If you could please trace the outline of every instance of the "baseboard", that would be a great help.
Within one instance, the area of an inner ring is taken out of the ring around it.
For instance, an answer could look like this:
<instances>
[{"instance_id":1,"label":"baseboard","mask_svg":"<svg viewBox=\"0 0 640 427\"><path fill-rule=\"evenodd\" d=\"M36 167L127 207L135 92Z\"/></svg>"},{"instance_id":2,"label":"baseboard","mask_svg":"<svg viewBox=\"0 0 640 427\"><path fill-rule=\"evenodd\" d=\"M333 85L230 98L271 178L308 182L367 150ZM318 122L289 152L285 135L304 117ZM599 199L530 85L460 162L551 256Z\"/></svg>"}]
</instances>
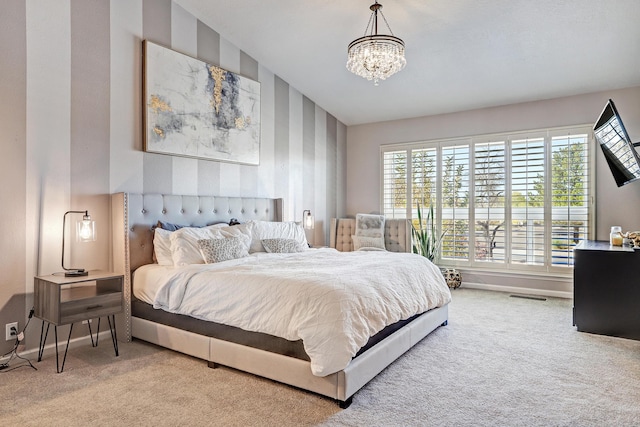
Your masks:
<instances>
[{"instance_id":1,"label":"baseboard","mask_svg":"<svg viewBox=\"0 0 640 427\"><path fill-rule=\"evenodd\" d=\"M475 283L471 283L463 281L462 288L478 289L496 291L508 293L530 295L554 297L560 298L573 299L573 293L565 291L557 291L541 289L531 288L516 287L497 285Z\"/></svg>"},{"instance_id":2,"label":"baseboard","mask_svg":"<svg viewBox=\"0 0 640 427\"><path fill-rule=\"evenodd\" d=\"M74 338L69 341L69 350L84 346L91 346L91 337L88 335L82 337ZM37 359L39 348L34 348L23 351L18 351L18 354L22 357L30 359L33 358L32 362L35 362ZM98 343L103 342L112 347L112 341L110 331L106 330L99 333ZM43 357L48 356L55 356L55 343L52 339L51 343L45 346L43 354ZM62 356L66 347L66 340L60 341L59 339L58 344L58 350ZM10 356L0 358L0 363L4 363L9 360Z\"/></svg>"}]
</instances>

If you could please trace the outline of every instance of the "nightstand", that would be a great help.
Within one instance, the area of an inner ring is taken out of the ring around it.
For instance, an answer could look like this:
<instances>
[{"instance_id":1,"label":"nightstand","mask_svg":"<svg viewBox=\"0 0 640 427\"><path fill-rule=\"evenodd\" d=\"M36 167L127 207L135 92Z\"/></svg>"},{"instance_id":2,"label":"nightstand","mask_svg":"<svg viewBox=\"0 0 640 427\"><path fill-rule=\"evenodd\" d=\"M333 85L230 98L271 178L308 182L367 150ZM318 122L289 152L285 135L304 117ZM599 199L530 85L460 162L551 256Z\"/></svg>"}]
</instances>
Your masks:
<instances>
[{"instance_id":1,"label":"nightstand","mask_svg":"<svg viewBox=\"0 0 640 427\"><path fill-rule=\"evenodd\" d=\"M63 371L74 322L87 321L93 348L98 345L98 337L100 325L100 317L106 317L108 321L116 357L119 356L116 331L115 314L123 312L123 276L115 273L100 271L90 271L87 276L67 277L60 275L39 276L34 278L34 315L43 320L37 361L41 361L50 325L54 325L56 352L56 366L58 374ZM62 365L59 366L57 326L71 324ZM98 319L95 341L92 333L90 319Z\"/></svg>"}]
</instances>

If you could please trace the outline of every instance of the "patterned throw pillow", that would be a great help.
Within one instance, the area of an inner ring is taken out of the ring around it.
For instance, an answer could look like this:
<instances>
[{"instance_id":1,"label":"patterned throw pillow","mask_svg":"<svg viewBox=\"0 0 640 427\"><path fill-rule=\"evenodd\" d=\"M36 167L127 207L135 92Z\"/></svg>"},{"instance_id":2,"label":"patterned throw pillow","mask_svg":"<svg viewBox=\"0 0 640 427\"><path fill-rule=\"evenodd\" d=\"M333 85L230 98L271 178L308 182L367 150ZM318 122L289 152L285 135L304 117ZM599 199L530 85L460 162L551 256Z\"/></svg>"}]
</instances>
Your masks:
<instances>
[{"instance_id":1,"label":"patterned throw pillow","mask_svg":"<svg viewBox=\"0 0 640 427\"><path fill-rule=\"evenodd\" d=\"M297 240L293 239L277 238L271 239L262 239L261 242L266 252L273 253L290 253L301 252L304 250L302 245Z\"/></svg>"},{"instance_id":2,"label":"patterned throw pillow","mask_svg":"<svg viewBox=\"0 0 640 427\"><path fill-rule=\"evenodd\" d=\"M228 238L214 239L203 239L197 241L203 256L207 264L215 263L239 258L248 256L247 249L241 237L229 237Z\"/></svg>"}]
</instances>

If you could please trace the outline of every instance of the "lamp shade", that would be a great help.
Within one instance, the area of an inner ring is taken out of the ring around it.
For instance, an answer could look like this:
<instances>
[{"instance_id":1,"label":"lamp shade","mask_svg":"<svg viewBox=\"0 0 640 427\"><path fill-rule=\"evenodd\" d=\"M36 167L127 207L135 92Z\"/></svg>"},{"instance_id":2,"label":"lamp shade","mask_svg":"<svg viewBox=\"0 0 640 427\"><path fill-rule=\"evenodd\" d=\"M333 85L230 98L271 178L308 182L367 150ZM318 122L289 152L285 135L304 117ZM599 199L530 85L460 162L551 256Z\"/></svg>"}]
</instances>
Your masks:
<instances>
[{"instance_id":1,"label":"lamp shade","mask_svg":"<svg viewBox=\"0 0 640 427\"><path fill-rule=\"evenodd\" d=\"M96 236L95 221L91 220L87 214L83 219L76 222L76 240L79 242L87 242L96 240Z\"/></svg>"},{"instance_id":2,"label":"lamp shade","mask_svg":"<svg viewBox=\"0 0 640 427\"><path fill-rule=\"evenodd\" d=\"M314 225L315 223L313 215L312 215L310 210L304 210L303 213L303 227L306 229L314 229Z\"/></svg>"}]
</instances>

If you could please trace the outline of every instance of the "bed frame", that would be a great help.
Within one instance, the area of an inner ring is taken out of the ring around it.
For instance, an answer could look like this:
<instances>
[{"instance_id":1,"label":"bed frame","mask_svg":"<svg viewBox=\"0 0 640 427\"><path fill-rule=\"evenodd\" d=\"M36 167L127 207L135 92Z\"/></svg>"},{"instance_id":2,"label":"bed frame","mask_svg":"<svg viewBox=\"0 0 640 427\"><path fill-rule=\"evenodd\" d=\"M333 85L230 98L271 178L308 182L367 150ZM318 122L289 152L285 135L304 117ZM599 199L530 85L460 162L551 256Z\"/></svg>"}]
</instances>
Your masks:
<instances>
[{"instance_id":1,"label":"bed frame","mask_svg":"<svg viewBox=\"0 0 640 427\"><path fill-rule=\"evenodd\" d=\"M335 399L343 409L349 406L356 392L401 355L438 327L447 323L448 309L447 305L429 311L389 336L356 358L342 371L323 377L314 376L311 371L310 362L186 331L131 316L131 272L142 265L153 263L153 235L152 228L158 220L185 225L204 225L219 222L228 222L230 218L236 218L241 222L252 220L282 221L283 217L283 199L117 193L112 195L112 225L114 270L125 275L125 310L119 321L120 337L127 341L136 338L208 361L210 367L222 365L234 368L294 386ZM389 239L393 251L408 251L410 240L407 220L387 220L387 233L396 237ZM350 240L351 233L348 226L352 220L332 220L331 239L333 248L340 239ZM341 250L352 250L344 246Z\"/></svg>"}]
</instances>

